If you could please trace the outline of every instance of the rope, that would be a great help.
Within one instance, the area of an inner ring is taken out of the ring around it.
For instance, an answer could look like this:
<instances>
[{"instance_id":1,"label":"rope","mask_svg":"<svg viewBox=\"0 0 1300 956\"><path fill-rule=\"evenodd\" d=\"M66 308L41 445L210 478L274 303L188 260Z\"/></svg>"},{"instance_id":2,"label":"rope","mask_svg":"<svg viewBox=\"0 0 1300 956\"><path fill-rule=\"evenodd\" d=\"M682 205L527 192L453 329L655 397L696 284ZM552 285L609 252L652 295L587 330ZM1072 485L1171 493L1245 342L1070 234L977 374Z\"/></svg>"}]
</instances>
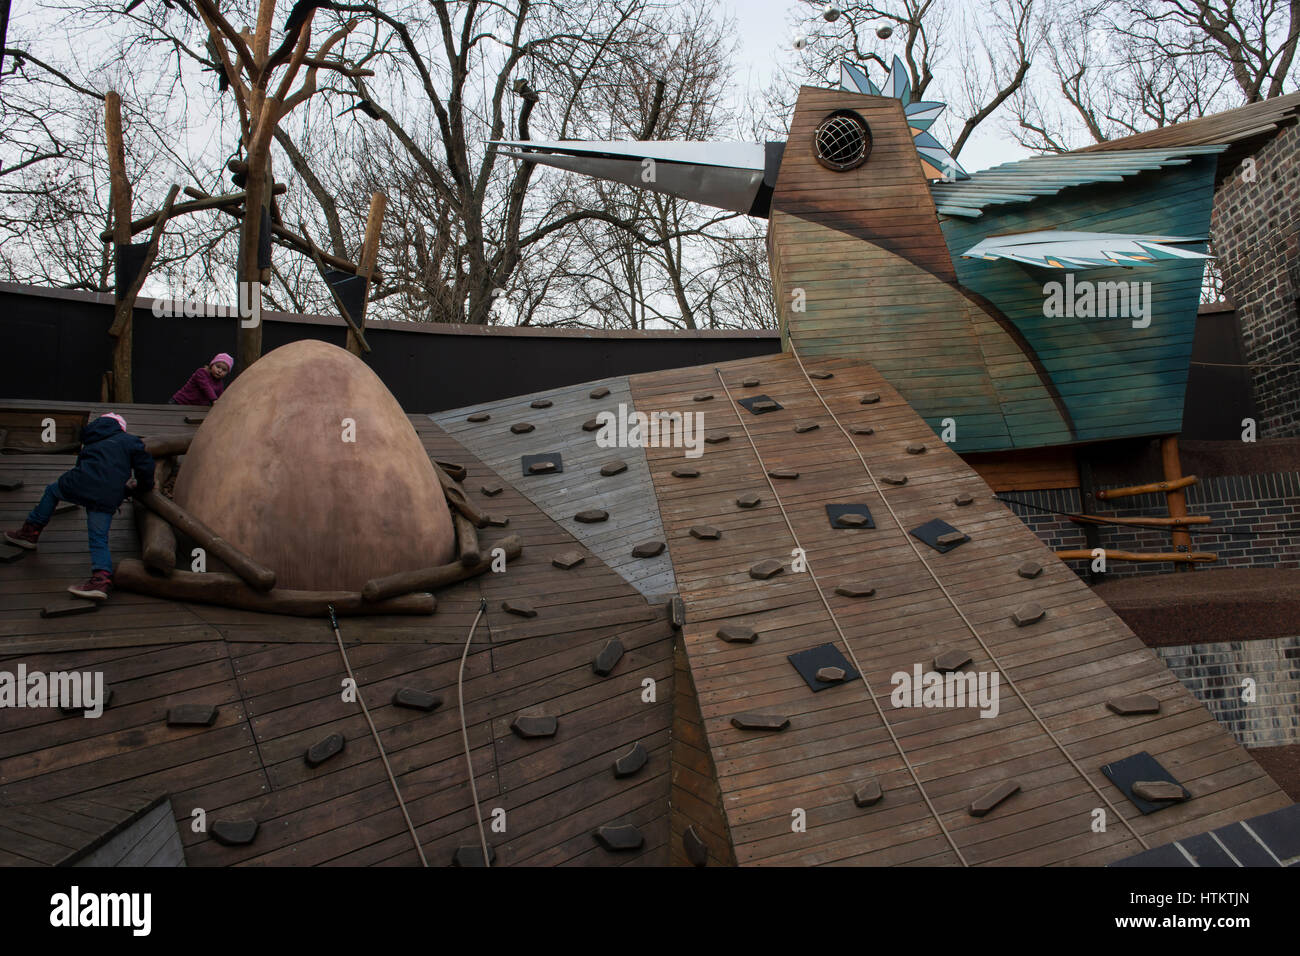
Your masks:
<instances>
[{"instance_id":1,"label":"rope","mask_svg":"<svg viewBox=\"0 0 1300 956\"><path fill-rule=\"evenodd\" d=\"M379 734L364 700L360 687L354 675L339 631L335 608L332 604L328 606L330 622L348 675L356 689L357 697L381 757L393 791L420 859L422 866L428 867L428 863L405 805L396 779L381 741Z\"/></svg>"},{"instance_id":2,"label":"rope","mask_svg":"<svg viewBox=\"0 0 1300 956\"><path fill-rule=\"evenodd\" d=\"M1054 734L1018 687L935 572L909 534L903 537L949 603L1010 687L1055 746L1117 818L1121 820L1144 849L1151 848L1127 819L1122 816ZM881 499L901 533L902 525L857 445L829 407L806 370L792 341L790 349L807 381L828 414L849 442Z\"/></svg>"},{"instance_id":3,"label":"rope","mask_svg":"<svg viewBox=\"0 0 1300 956\"><path fill-rule=\"evenodd\" d=\"M460 663L457 685L460 721L476 822L478 827L482 849L484 866L491 868L490 859L477 791L464 708L463 685L464 670L470 646L477 626L487 606L486 599L481 597L478 611L470 629Z\"/></svg>"},{"instance_id":4,"label":"rope","mask_svg":"<svg viewBox=\"0 0 1300 956\"><path fill-rule=\"evenodd\" d=\"M859 662L853 649L842 629L807 558L807 553L802 547L783 503L778 493L761 455L743 418L735 408L735 403L720 370L715 367L715 372L758 461L763 471L774 499L778 505L796 547L803 551L807 571L832 622L862 679L863 684L882 722L928 808L940 829L963 866L970 867L969 863L963 855L922 785L916 771L896 735L868 681L866 671Z\"/></svg>"}]
</instances>

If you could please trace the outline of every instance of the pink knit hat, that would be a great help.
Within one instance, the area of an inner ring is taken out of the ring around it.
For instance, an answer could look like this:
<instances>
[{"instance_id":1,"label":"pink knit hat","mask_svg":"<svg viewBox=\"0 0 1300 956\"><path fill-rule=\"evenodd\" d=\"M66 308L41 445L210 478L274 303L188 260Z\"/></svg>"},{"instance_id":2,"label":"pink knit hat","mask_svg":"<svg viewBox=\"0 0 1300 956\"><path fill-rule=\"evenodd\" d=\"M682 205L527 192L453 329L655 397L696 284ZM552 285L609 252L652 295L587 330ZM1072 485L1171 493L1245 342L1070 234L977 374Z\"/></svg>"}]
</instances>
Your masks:
<instances>
[{"instance_id":1,"label":"pink knit hat","mask_svg":"<svg viewBox=\"0 0 1300 956\"><path fill-rule=\"evenodd\" d=\"M123 431L127 431L127 425L125 419L117 413L105 413L99 418L109 418L115 420L120 426Z\"/></svg>"},{"instance_id":2,"label":"pink knit hat","mask_svg":"<svg viewBox=\"0 0 1300 956\"><path fill-rule=\"evenodd\" d=\"M224 363L228 369L233 369L234 361L232 357L227 353L219 353L208 363L211 365L220 362Z\"/></svg>"}]
</instances>

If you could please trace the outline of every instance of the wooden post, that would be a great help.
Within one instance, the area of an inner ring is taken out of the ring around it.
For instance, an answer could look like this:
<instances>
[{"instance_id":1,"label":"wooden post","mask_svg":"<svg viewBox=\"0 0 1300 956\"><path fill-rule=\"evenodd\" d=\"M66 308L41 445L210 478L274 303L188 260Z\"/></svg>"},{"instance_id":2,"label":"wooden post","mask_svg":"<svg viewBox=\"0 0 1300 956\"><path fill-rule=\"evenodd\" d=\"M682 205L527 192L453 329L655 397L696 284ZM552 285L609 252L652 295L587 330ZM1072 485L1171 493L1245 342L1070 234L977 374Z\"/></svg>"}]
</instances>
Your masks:
<instances>
[{"instance_id":1,"label":"wooden post","mask_svg":"<svg viewBox=\"0 0 1300 956\"><path fill-rule=\"evenodd\" d=\"M357 328L364 328L365 316L368 304L369 290L379 251L382 225L386 207L386 196L379 191L372 193L360 260L358 274L366 280L366 296L362 304L360 314L352 317ZM346 345L349 352L358 356L362 354L362 347L357 335L350 327L347 332Z\"/></svg>"},{"instance_id":2,"label":"wooden post","mask_svg":"<svg viewBox=\"0 0 1300 956\"><path fill-rule=\"evenodd\" d=\"M1168 436L1161 439L1161 451L1163 478L1172 485L1182 479L1178 440L1177 436ZM1165 492L1170 517L1176 519L1186 518L1187 514L1185 492L1182 486L1172 487ZM1172 530L1171 535L1175 553L1191 553L1191 537L1185 526L1176 526ZM1180 570L1187 570L1191 565L1179 564L1175 566Z\"/></svg>"},{"instance_id":3,"label":"wooden post","mask_svg":"<svg viewBox=\"0 0 1300 956\"><path fill-rule=\"evenodd\" d=\"M262 592L271 590L275 584L275 573L239 550L170 499L166 498L155 488L144 494L136 497L137 501L167 521L172 527L191 538L209 553L224 562L240 578L249 584L254 590Z\"/></svg>"},{"instance_id":4,"label":"wooden post","mask_svg":"<svg viewBox=\"0 0 1300 956\"><path fill-rule=\"evenodd\" d=\"M1076 461L1079 478L1081 509L1085 514L1096 510L1096 484L1090 460L1083 454L1076 452ZM1095 525L1084 525L1085 545L1090 552L1102 547L1099 528ZM1089 562L1087 573L1088 584L1098 583L1103 580L1105 573L1093 570L1093 563Z\"/></svg>"},{"instance_id":5,"label":"wooden post","mask_svg":"<svg viewBox=\"0 0 1300 956\"><path fill-rule=\"evenodd\" d=\"M131 186L126 174L120 95L110 90L105 97L105 120L106 142L110 171L110 196L113 219L113 241L116 261L120 249L131 242ZM132 403L132 340L133 332L131 310L133 303L122 301L119 290L117 309L114 324L118 329L113 354L113 401Z\"/></svg>"}]
</instances>

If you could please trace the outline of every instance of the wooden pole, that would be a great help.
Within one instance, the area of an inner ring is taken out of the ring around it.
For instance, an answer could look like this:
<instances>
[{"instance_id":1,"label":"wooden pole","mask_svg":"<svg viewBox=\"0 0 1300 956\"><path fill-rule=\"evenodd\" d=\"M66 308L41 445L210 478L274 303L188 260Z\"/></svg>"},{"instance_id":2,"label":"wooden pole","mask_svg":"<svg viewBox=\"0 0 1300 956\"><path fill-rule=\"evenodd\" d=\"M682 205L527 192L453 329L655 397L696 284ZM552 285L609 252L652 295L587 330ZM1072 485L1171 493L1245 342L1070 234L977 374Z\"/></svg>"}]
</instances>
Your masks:
<instances>
[{"instance_id":1,"label":"wooden pole","mask_svg":"<svg viewBox=\"0 0 1300 956\"><path fill-rule=\"evenodd\" d=\"M358 329L363 329L368 302L369 287L378 256L382 226L386 205L386 197L381 191L372 193L360 260L358 274L366 280L366 297L363 301L360 314L351 318ZM362 355L362 345L357 332L349 328L347 335L346 347L353 355Z\"/></svg>"},{"instance_id":2,"label":"wooden pole","mask_svg":"<svg viewBox=\"0 0 1300 956\"><path fill-rule=\"evenodd\" d=\"M1209 516L1188 516L1180 518L1170 517L1109 517L1089 515L1075 515L1069 519L1074 523L1085 524L1151 525L1168 526L1211 524L1213 519Z\"/></svg>"},{"instance_id":3,"label":"wooden pole","mask_svg":"<svg viewBox=\"0 0 1300 956\"><path fill-rule=\"evenodd\" d=\"M1161 439L1161 452L1163 475L1166 482L1172 485L1181 479L1181 466L1177 436L1168 436ZM1179 486L1166 491L1169 515L1174 519L1186 519L1187 513L1185 491ZM1179 553L1191 552L1191 537L1185 527L1175 525L1171 534L1174 550ZM1178 569L1183 570L1185 565L1180 565Z\"/></svg>"},{"instance_id":4,"label":"wooden pole","mask_svg":"<svg viewBox=\"0 0 1300 956\"><path fill-rule=\"evenodd\" d=\"M166 498L155 488L136 499L164 519L177 530L193 539L210 554L219 559L255 590L263 592L271 590L275 584L276 573L240 551L174 502Z\"/></svg>"},{"instance_id":5,"label":"wooden pole","mask_svg":"<svg viewBox=\"0 0 1300 956\"><path fill-rule=\"evenodd\" d=\"M162 458L186 454L193 439L192 434L187 436L143 437L142 442L147 453L156 458Z\"/></svg>"},{"instance_id":6,"label":"wooden pole","mask_svg":"<svg viewBox=\"0 0 1300 956\"><path fill-rule=\"evenodd\" d=\"M437 601L433 595L421 593L403 595L387 601L365 602L359 592L274 589L264 592L255 591L234 575L220 572L203 572L176 571L165 577L150 573L140 560L129 558L119 562L114 573L114 584L124 590L173 600L213 604L267 613L324 618L331 603L339 615L426 615L435 613Z\"/></svg>"},{"instance_id":7,"label":"wooden pole","mask_svg":"<svg viewBox=\"0 0 1300 956\"><path fill-rule=\"evenodd\" d=\"M1155 553L1133 552L1103 549L1107 561L1114 560L1140 562L1170 562L1178 564L1217 562L1217 555L1210 553ZM1093 558L1093 551L1085 549L1070 549L1055 552L1058 557L1064 560L1087 560Z\"/></svg>"},{"instance_id":8,"label":"wooden pole","mask_svg":"<svg viewBox=\"0 0 1300 956\"><path fill-rule=\"evenodd\" d=\"M401 572L368 581L362 589L362 597L369 603L416 591L423 591L446 586L486 572L490 569L492 560L490 554L474 566L464 566L459 561L440 566ZM503 548L507 561L517 559L522 551L522 542L518 535L511 535L492 546Z\"/></svg>"},{"instance_id":9,"label":"wooden pole","mask_svg":"<svg viewBox=\"0 0 1300 956\"><path fill-rule=\"evenodd\" d=\"M470 567L477 565L482 560L482 556L477 533L474 523L454 509L451 514L456 537L458 559L463 566Z\"/></svg>"},{"instance_id":10,"label":"wooden pole","mask_svg":"<svg viewBox=\"0 0 1300 956\"><path fill-rule=\"evenodd\" d=\"M1185 476L1170 480L1135 486L1096 491L1096 497L1101 500L1110 500L1122 497L1129 497L1149 493L1166 492L1187 487L1198 482L1198 478L1194 476Z\"/></svg>"},{"instance_id":11,"label":"wooden pole","mask_svg":"<svg viewBox=\"0 0 1300 956\"><path fill-rule=\"evenodd\" d=\"M137 501L133 503L134 516L140 541L142 560L147 567L164 574L170 574L175 568L177 543L173 529L167 522ZM155 472L155 488L163 488L175 469L175 458L163 458L157 465Z\"/></svg>"},{"instance_id":12,"label":"wooden pole","mask_svg":"<svg viewBox=\"0 0 1300 956\"><path fill-rule=\"evenodd\" d=\"M113 240L115 247L115 261L121 249L131 242L131 186L126 174L120 95L110 90L105 97L105 131L110 173L110 197L113 219ZM114 325L118 327L113 353L113 401L132 403L132 339L133 333L130 304L121 302L120 295Z\"/></svg>"}]
</instances>

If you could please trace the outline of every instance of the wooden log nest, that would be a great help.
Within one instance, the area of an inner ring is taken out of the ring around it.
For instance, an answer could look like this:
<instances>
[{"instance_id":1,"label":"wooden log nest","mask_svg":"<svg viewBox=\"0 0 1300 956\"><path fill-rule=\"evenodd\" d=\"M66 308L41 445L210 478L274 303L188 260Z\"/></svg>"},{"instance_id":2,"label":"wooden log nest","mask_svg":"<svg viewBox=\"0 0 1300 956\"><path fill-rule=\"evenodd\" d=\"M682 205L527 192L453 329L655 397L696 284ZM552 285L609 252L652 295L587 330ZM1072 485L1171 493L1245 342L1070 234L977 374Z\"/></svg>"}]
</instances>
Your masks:
<instances>
[{"instance_id":1,"label":"wooden log nest","mask_svg":"<svg viewBox=\"0 0 1300 956\"><path fill-rule=\"evenodd\" d=\"M438 602L431 591L490 571L495 549L501 549L508 563L522 554L522 540L512 534L489 548L480 543L477 529L487 526L488 517L472 505L451 474L463 480L467 472L459 466L435 461L434 467L451 511L456 539L456 561L445 565L405 571L368 581L361 591L310 591L275 587L276 573L231 544L161 492L179 471L176 458L188 449L190 437L144 438L146 448L156 459L155 488L135 498L134 508L142 558L119 561L114 576L115 584L125 590L173 600L213 604L254 611L309 617L325 617L331 604L339 615L426 615L435 613ZM176 569L177 530L187 536L228 567L233 573L215 571L193 572Z\"/></svg>"}]
</instances>

